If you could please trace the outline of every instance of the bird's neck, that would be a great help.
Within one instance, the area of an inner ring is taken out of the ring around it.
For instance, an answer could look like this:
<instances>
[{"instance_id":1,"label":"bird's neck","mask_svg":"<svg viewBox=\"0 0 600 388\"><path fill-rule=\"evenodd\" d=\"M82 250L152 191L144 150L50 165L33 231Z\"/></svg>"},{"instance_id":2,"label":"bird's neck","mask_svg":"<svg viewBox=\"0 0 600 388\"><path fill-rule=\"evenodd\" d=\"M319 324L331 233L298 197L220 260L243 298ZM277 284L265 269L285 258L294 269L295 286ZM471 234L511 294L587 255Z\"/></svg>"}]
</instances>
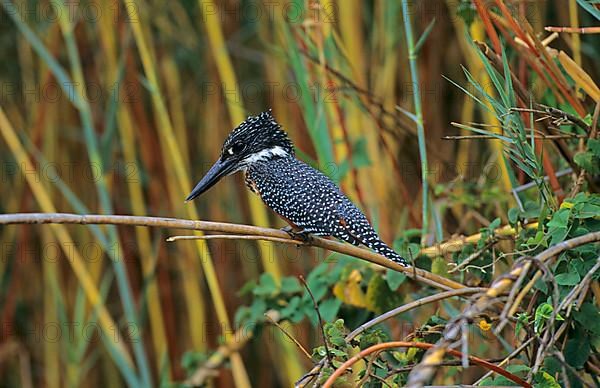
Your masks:
<instances>
[{"instance_id":1,"label":"bird's neck","mask_svg":"<svg viewBox=\"0 0 600 388\"><path fill-rule=\"evenodd\" d=\"M244 163L249 166L255 163L261 162L277 158L288 157L294 157L287 150L280 146L274 146L274 147L262 150L258 152L251 155L244 159Z\"/></svg>"}]
</instances>

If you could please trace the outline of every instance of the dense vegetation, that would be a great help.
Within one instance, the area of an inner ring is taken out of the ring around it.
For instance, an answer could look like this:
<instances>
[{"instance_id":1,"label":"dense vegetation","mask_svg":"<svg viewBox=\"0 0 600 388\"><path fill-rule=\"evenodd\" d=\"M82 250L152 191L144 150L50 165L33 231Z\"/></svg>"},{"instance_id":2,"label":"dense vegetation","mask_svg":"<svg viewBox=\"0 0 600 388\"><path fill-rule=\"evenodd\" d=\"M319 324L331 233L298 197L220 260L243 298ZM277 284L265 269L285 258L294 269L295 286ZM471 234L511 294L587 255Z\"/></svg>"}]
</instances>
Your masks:
<instances>
[{"instance_id":1,"label":"dense vegetation","mask_svg":"<svg viewBox=\"0 0 600 388\"><path fill-rule=\"evenodd\" d=\"M1 224L16 223L13 213L29 212L153 216L280 227L282 222L245 188L241 177L227 178L191 205L182 201L218 154L225 135L248 115L270 108L294 141L300 158L329 175L367 215L383 238L419 269L400 270L392 264L376 265L346 248L327 250L279 240L219 239L165 242L181 230L124 225L13 225L0 227L0 386L180 386L192 384L218 386L362 385L372 387L434 384L600 386L600 141L598 137L600 109L600 9L596 0L534 1L507 0L389 1L304 0L288 1L99 1L3 2L0 12L0 92Z\"/></svg>"}]
</instances>

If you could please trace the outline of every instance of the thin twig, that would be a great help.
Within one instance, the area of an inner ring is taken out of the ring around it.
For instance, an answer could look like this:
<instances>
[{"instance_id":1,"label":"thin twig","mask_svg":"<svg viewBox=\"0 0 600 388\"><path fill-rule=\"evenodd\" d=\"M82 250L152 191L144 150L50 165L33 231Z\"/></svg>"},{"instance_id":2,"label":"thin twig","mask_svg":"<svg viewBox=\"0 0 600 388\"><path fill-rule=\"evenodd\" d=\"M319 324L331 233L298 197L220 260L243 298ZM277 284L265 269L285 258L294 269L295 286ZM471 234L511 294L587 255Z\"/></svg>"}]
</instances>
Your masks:
<instances>
[{"instance_id":1,"label":"thin twig","mask_svg":"<svg viewBox=\"0 0 600 388\"><path fill-rule=\"evenodd\" d=\"M393 317L411 310L418 307L445 299L457 296L462 296L486 291L485 288L476 288L465 288L457 290L452 290L428 296L403 305L378 316L371 320L361 325L345 337L346 342L350 341L366 330L387 320Z\"/></svg>"},{"instance_id":2,"label":"thin twig","mask_svg":"<svg viewBox=\"0 0 600 388\"><path fill-rule=\"evenodd\" d=\"M453 268L447 271L449 273L453 273L463 269L467 266L472 262L481 256L487 250L498 242L498 239L494 238L491 238L484 247L468 256L467 258Z\"/></svg>"},{"instance_id":3,"label":"thin twig","mask_svg":"<svg viewBox=\"0 0 600 388\"><path fill-rule=\"evenodd\" d=\"M288 238L283 238L268 236L264 236L256 235L258 236L248 235L226 235L221 234L217 235L205 235L201 236L189 235L180 235L168 237L165 241L170 242L185 240L212 240L216 239L235 240L260 240L278 242L289 244L300 245L305 245L306 242L298 240L291 240Z\"/></svg>"},{"instance_id":4,"label":"thin twig","mask_svg":"<svg viewBox=\"0 0 600 388\"><path fill-rule=\"evenodd\" d=\"M267 319L271 323L281 330L283 334L291 340L310 361L312 361L312 357L311 356L308 352L296 338L295 338L279 324L276 320L272 318L270 312L268 312L264 314Z\"/></svg>"},{"instance_id":5,"label":"thin twig","mask_svg":"<svg viewBox=\"0 0 600 388\"><path fill-rule=\"evenodd\" d=\"M474 139L499 140L498 136L490 135L457 135L455 136L444 136L440 139L447 140L470 140ZM587 136L583 135L575 134L569 135L535 135L534 138L537 139L549 140L558 139L563 139L584 138ZM530 135L526 135L527 140L533 137Z\"/></svg>"},{"instance_id":6,"label":"thin twig","mask_svg":"<svg viewBox=\"0 0 600 388\"><path fill-rule=\"evenodd\" d=\"M324 326L323 320L321 315L319 309L317 302L311 290L303 276L299 276L299 278L303 284L312 300L319 322L319 324L323 338L324 345L327 359L330 365L333 365L329 348L328 341L325 331Z\"/></svg>"}]
</instances>

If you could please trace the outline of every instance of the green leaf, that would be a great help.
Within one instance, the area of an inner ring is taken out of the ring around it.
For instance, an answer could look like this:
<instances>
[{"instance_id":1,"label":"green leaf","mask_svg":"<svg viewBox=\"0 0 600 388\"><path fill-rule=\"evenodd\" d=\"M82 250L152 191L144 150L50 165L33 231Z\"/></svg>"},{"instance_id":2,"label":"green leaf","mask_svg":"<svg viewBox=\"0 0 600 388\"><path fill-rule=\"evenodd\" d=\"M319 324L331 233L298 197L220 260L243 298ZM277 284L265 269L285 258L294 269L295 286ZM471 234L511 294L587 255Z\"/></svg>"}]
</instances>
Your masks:
<instances>
[{"instance_id":1,"label":"green leaf","mask_svg":"<svg viewBox=\"0 0 600 388\"><path fill-rule=\"evenodd\" d=\"M283 318L288 318L292 317L295 313L299 311L300 306L301 302L301 298L297 296L296 296L291 299L290 300L284 308L280 311L282 319Z\"/></svg>"},{"instance_id":2,"label":"green leaf","mask_svg":"<svg viewBox=\"0 0 600 388\"><path fill-rule=\"evenodd\" d=\"M253 291L257 284L256 283L254 280L249 280L251 281L248 281L242 286L238 292L238 296L241 296L249 294Z\"/></svg>"},{"instance_id":3,"label":"green leaf","mask_svg":"<svg viewBox=\"0 0 600 388\"><path fill-rule=\"evenodd\" d=\"M299 282L297 278L293 277L284 277L281 281L281 292L284 293L297 293L302 291L302 287Z\"/></svg>"},{"instance_id":4,"label":"green leaf","mask_svg":"<svg viewBox=\"0 0 600 388\"><path fill-rule=\"evenodd\" d=\"M431 32L435 24L436 19L434 17L426 28L422 35L420 37L415 45L413 54L416 55L418 54L422 46Z\"/></svg>"},{"instance_id":5,"label":"green leaf","mask_svg":"<svg viewBox=\"0 0 600 388\"><path fill-rule=\"evenodd\" d=\"M402 302L402 296L398 293L392 292L387 283L382 276L374 275L371 278L368 284L366 296L366 300L367 308L375 313L380 314L393 308Z\"/></svg>"},{"instance_id":6,"label":"green leaf","mask_svg":"<svg viewBox=\"0 0 600 388\"><path fill-rule=\"evenodd\" d=\"M518 337L520 332L525 325L526 327L529 323L529 317L527 313L519 313L517 316L517 322L515 328L515 337Z\"/></svg>"},{"instance_id":7,"label":"green leaf","mask_svg":"<svg viewBox=\"0 0 600 388\"><path fill-rule=\"evenodd\" d=\"M354 144L352 152L352 160L353 166L357 168L371 165L371 162L369 158L369 154L367 148L367 143L365 137L360 137Z\"/></svg>"},{"instance_id":8,"label":"green leaf","mask_svg":"<svg viewBox=\"0 0 600 388\"><path fill-rule=\"evenodd\" d=\"M501 225L501 219L498 217L492 221L488 227L488 231L489 229L491 233L492 232L496 229Z\"/></svg>"},{"instance_id":9,"label":"green leaf","mask_svg":"<svg viewBox=\"0 0 600 388\"><path fill-rule=\"evenodd\" d=\"M270 296L274 295L277 291L277 285L272 275L268 273L263 273L259 279L259 284L253 289L253 294L257 296Z\"/></svg>"},{"instance_id":10,"label":"green leaf","mask_svg":"<svg viewBox=\"0 0 600 388\"><path fill-rule=\"evenodd\" d=\"M581 324L585 329L590 331L600 336L600 325L597 323L600 322L600 312L594 304L585 302L579 310L574 312L574 316L575 320Z\"/></svg>"},{"instance_id":11,"label":"green leaf","mask_svg":"<svg viewBox=\"0 0 600 388\"><path fill-rule=\"evenodd\" d=\"M568 364L576 368L582 368L585 363L588 359L591 348L590 344L588 339L573 338L568 340L563 353Z\"/></svg>"},{"instance_id":12,"label":"green leaf","mask_svg":"<svg viewBox=\"0 0 600 388\"><path fill-rule=\"evenodd\" d=\"M239 326L249 318L251 313L249 307L245 306L240 306L242 307L238 308L236 312L235 311L234 322L236 327Z\"/></svg>"},{"instance_id":13,"label":"green leaf","mask_svg":"<svg viewBox=\"0 0 600 388\"><path fill-rule=\"evenodd\" d=\"M553 306L547 303L541 303L537 308L535 313L534 324L534 329L535 333L539 334L542 330L547 320L551 318L553 311ZM558 313L555 318L557 320L565 320Z\"/></svg>"},{"instance_id":14,"label":"green leaf","mask_svg":"<svg viewBox=\"0 0 600 388\"><path fill-rule=\"evenodd\" d=\"M456 10L457 15L463 20L467 27L470 27L474 20L476 15L476 10L474 6L471 1L467 1L461 0Z\"/></svg>"},{"instance_id":15,"label":"green leaf","mask_svg":"<svg viewBox=\"0 0 600 388\"><path fill-rule=\"evenodd\" d=\"M571 210L567 208L564 208L557 211L547 225L551 228L552 227L560 228L561 227L567 227L569 223L569 219L571 212Z\"/></svg>"},{"instance_id":16,"label":"green leaf","mask_svg":"<svg viewBox=\"0 0 600 388\"><path fill-rule=\"evenodd\" d=\"M544 240L545 236L544 232L540 230L541 231L537 231L535 236L531 238L528 239L526 243L529 246L536 246L540 245L547 246L547 242L546 244Z\"/></svg>"},{"instance_id":17,"label":"green leaf","mask_svg":"<svg viewBox=\"0 0 600 388\"><path fill-rule=\"evenodd\" d=\"M250 313L248 317L250 322L254 323L259 322L263 322L265 318L264 319L264 315L267 310L267 305L265 300L261 299L255 299L252 304L249 308Z\"/></svg>"},{"instance_id":18,"label":"green leaf","mask_svg":"<svg viewBox=\"0 0 600 388\"><path fill-rule=\"evenodd\" d=\"M589 13L594 16L597 20L600 20L600 11L595 7L594 2L593 0L577 0L577 3Z\"/></svg>"},{"instance_id":19,"label":"green leaf","mask_svg":"<svg viewBox=\"0 0 600 388\"><path fill-rule=\"evenodd\" d=\"M448 277L448 268L447 261L442 257L438 257L434 259L432 263L431 272L437 275L446 277L447 275Z\"/></svg>"},{"instance_id":20,"label":"green leaf","mask_svg":"<svg viewBox=\"0 0 600 388\"><path fill-rule=\"evenodd\" d=\"M389 336L383 331L379 329L368 329L360 336L359 345L359 349L365 349L373 345L385 342L389 340Z\"/></svg>"},{"instance_id":21,"label":"green leaf","mask_svg":"<svg viewBox=\"0 0 600 388\"><path fill-rule=\"evenodd\" d=\"M186 351L183 355L181 359L181 366L187 371L191 373L197 369L201 365L206 362L208 358L208 354L202 352L192 351Z\"/></svg>"},{"instance_id":22,"label":"green leaf","mask_svg":"<svg viewBox=\"0 0 600 388\"><path fill-rule=\"evenodd\" d=\"M597 197L592 197L589 202L585 202L578 206L578 218L585 219L598 217L600 214L600 200L594 201Z\"/></svg>"},{"instance_id":23,"label":"green leaf","mask_svg":"<svg viewBox=\"0 0 600 388\"><path fill-rule=\"evenodd\" d=\"M548 227L548 233L550 240L550 245L554 245L558 243L563 241L566 237L568 233L569 220L571 213L571 209L567 208L564 208L557 211L547 225Z\"/></svg>"},{"instance_id":24,"label":"green leaf","mask_svg":"<svg viewBox=\"0 0 600 388\"><path fill-rule=\"evenodd\" d=\"M319 307L319 311L321 315L323 320L327 322L332 321L336 318L337 314L342 303L342 301L338 299L334 298L330 298L320 303Z\"/></svg>"},{"instance_id":25,"label":"green leaf","mask_svg":"<svg viewBox=\"0 0 600 388\"><path fill-rule=\"evenodd\" d=\"M559 285L566 286L573 286L579 283L581 279L578 273L576 272L568 272L566 273L562 273L555 276L556 283Z\"/></svg>"},{"instance_id":26,"label":"green leaf","mask_svg":"<svg viewBox=\"0 0 600 388\"><path fill-rule=\"evenodd\" d=\"M579 153L575 154L574 159L575 163L587 171L593 174L598 174L600 171L598 160L599 158L589 151L579 152Z\"/></svg>"},{"instance_id":27,"label":"green leaf","mask_svg":"<svg viewBox=\"0 0 600 388\"><path fill-rule=\"evenodd\" d=\"M512 226L516 225L519 219L520 211L519 209L515 208L510 208L508 212L508 218L509 222Z\"/></svg>"},{"instance_id":28,"label":"green leaf","mask_svg":"<svg viewBox=\"0 0 600 388\"><path fill-rule=\"evenodd\" d=\"M407 277L404 273L388 269L386 273L386 281L391 291L396 291L401 284L405 281Z\"/></svg>"},{"instance_id":29,"label":"green leaf","mask_svg":"<svg viewBox=\"0 0 600 388\"><path fill-rule=\"evenodd\" d=\"M588 148L595 156L600 157L600 140L598 139L589 139L587 143Z\"/></svg>"},{"instance_id":30,"label":"green leaf","mask_svg":"<svg viewBox=\"0 0 600 388\"><path fill-rule=\"evenodd\" d=\"M556 357L552 356L545 358L543 363L544 367L544 370L548 372L549 374L553 375L561 371L562 369L562 364Z\"/></svg>"},{"instance_id":31,"label":"green leaf","mask_svg":"<svg viewBox=\"0 0 600 388\"><path fill-rule=\"evenodd\" d=\"M531 369L528 365L518 364L516 365L508 365L506 368L507 371L514 374L521 374L522 376L522 372L529 372L530 368Z\"/></svg>"},{"instance_id":32,"label":"green leaf","mask_svg":"<svg viewBox=\"0 0 600 388\"><path fill-rule=\"evenodd\" d=\"M344 326L344 322L341 318L332 323L325 323L324 328L325 332L328 339L331 344L337 347L346 347L345 337L346 331Z\"/></svg>"},{"instance_id":33,"label":"green leaf","mask_svg":"<svg viewBox=\"0 0 600 388\"><path fill-rule=\"evenodd\" d=\"M537 388L561 388L561 387L551 375L544 371L543 371L536 374L534 379L536 383L535 386Z\"/></svg>"}]
</instances>

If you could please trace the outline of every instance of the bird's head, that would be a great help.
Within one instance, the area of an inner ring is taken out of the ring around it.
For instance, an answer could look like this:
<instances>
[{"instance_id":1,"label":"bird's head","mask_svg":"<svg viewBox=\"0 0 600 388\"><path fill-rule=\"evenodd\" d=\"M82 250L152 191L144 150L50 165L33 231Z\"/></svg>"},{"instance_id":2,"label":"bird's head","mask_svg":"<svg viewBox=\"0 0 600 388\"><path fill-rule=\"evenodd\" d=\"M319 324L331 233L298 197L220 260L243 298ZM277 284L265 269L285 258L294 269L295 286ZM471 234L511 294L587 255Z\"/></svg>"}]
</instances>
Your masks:
<instances>
[{"instance_id":1,"label":"bird's head","mask_svg":"<svg viewBox=\"0 0 600 388\"><path fill-rule=\"evenodd\" d=\"M277 122L276 122L270 110L255 116L250 116L231 132L223 144L219 158L187 197L186 201L192 200L206 191L223 177L246 169L254 163L274 158L294 156L293 144Z\"/></svg>"}]
</instances>

